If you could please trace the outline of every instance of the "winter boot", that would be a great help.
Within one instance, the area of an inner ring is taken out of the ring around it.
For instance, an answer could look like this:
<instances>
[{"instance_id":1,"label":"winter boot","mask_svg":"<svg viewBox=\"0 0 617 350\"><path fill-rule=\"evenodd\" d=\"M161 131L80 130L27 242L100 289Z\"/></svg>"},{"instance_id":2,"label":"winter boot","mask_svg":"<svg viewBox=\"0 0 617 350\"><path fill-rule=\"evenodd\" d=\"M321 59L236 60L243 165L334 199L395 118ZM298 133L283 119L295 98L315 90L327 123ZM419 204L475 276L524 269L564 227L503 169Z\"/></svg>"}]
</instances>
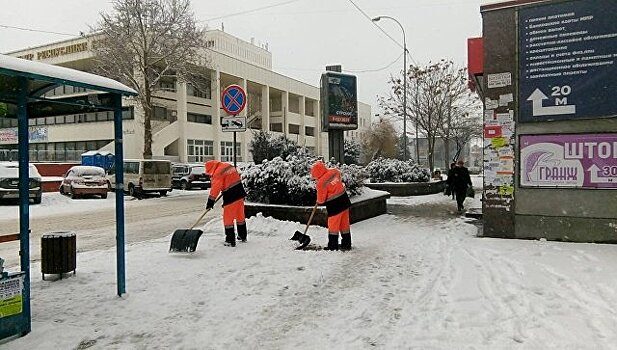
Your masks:
<instances>
[{"instance_id":1,"label":"winter boot","mask_svg":"<svg viewBox=\"0 0 617 350\"><path fill-rule=\"evenodd\" d=\"M247 230L246 223L238 223L237 226L238 234L237 238L239 241L246 242L247 240Z\"/></svg>"},{"instance_id":2,"label":"winter boot","mask_svg":"<svg viewBox=\"0 0 617 350\"><path fill-rule=\"evenodd\" d=\"M235 247L236 243L235 238L234 228L232 227L228 228L225 228L225 245L228 246Z\"/></svg>"},{"instance_id":3,"label":"winter boot","mask_svg":"<svg viewBox=\"0 0 617 350\"><path fill-rule=\"evenodd\" d=\"M346 251L351 250L351 234L349 233L343 233L345 234L341 234L341 243L340 248L342 251Z\"/></svg>"},{"instance_id":4,"label":"winter boot","mask_svg":"<svg viewBox=\"0 0 617 350\"><path fill-rule=\"evenodd\" d=\"M338 234L328 234L328 244L325 250L329 250L332 251L337 250L339 249L338 238Z\"/></svg>"}]
</instances>

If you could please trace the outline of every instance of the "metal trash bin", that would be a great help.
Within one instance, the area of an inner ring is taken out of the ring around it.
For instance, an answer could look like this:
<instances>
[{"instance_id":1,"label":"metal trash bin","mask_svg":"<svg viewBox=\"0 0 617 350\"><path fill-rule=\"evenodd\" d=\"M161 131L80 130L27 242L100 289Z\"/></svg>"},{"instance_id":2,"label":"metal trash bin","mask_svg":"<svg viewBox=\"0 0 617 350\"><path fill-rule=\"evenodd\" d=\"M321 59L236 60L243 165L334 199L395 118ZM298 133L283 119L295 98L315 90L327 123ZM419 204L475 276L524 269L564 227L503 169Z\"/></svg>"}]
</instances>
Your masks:
<instances>
[{"instance_id":1,"label":"metal trash bin","mask_svg":"<svg viewBox=\"0 0 617 350\"><path fill-rule=\"evenodd\" d=\"M76 275L76 236L74 232L62 231L60 232L52 232L45 234L41 237L41 267L42 279L44 280L45 274L59 274L62 280L62 274L72 272Z\"/></svg>"}]
</instances>

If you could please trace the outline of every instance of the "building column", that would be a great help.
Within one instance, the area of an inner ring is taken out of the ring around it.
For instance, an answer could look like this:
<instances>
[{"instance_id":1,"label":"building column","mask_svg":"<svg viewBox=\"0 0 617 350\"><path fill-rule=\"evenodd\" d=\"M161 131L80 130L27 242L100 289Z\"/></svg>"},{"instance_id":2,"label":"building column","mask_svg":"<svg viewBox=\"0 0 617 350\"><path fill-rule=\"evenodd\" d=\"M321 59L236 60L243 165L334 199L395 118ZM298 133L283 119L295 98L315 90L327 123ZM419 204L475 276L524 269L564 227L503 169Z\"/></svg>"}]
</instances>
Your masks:
<instances>
[{"instance_id":1,"label":"building column","mask_svg":"<svg viewBox=\"0 0 617 350\"><path fill-rule=\"evenodd\" d=\"M176 116L178 124L179 129L178 148L178 155L181 162L188 162L187 149L187 140L186 136L187 118L187 86L186 82L182 79L177 81L176 86L176 93L177 107Z\"/></svg>"},{"instance_id":2,"label":"building column","mask_svg":"<svg viewBox=\"0 0 617 350\"><path fill-rule=\"evenodd\" d=\"M305 129L306 123L306 107L305 105L306 101L305 96L300 96L299 107L299 112L301 116L300 132L299 134L301 138L302 146L306 147L306 132L305 134L306 127Z\"/></svg>"},{"instance_id":3,"label":"building column","mask_svg":"<svg viewBox=\"0 0 617 350\"><path fill-rule=\"evenodd\" d=\"M262 130L270 131L270 99L269 86L264 84L261 89L262 107L261 105L262 121Z\"/></svg>"},{"instance_id":4,"label":"building column","mask_svg":"<svg viewBox=\"0 0 617 350\"><path fill-rule=\"evenodd\" d=\"M283 91L281 95L282 95L281 101L282 105L282 131L286 138L288 135L288 126L289 98L289 94L287 91Z\"/></svg>"},{"instance_id":5,"label":"building column","mask_svg":"<svg viewBox=\"0 0 617 350\"><path fill-rule=\"evenodd\" d=\"M220 105L221 89L220 72L219 69L211 71L211 77L212 103L213 113L212 117L213 119L212 123L213 131L213 150L215 159L220 160L221 156L220 141L222 132L220 123L221 113Z\"/></svg>"}]
</instances>

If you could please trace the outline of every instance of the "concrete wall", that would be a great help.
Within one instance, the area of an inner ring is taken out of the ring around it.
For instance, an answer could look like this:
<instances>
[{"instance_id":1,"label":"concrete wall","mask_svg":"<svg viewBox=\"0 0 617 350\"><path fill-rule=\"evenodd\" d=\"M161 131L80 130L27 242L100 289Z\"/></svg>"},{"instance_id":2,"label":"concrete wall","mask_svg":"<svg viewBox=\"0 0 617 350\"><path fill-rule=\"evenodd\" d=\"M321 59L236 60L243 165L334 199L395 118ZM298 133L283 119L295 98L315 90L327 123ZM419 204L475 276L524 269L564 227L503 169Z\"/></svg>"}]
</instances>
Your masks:
<instances>
[{"instance_id":1,"label":"concrete wall","mask_svg":"<svg viewBox=\"0 0 617 350\"><path fill-rule=\"evenodd\" d=\"M528 238L584 242L617 242L617 190L584 188L557 188L521 187L520 181L521 171L519 138L523 135L601 133L617 131L617 118L575 120L520 122L519 105L526 102L518 100L519 83L518 79L519 67L518 54L517 12L525 2L512 3L508 2L501 8L495 6L490 9L484 8L483 17L484 45L485 45L484 88L485 96L494 99L507 92L507 88L488 89L486 83L488 74L503 72L512 72L513 89L515 101L510 109L514 112L515 130L514 146L515 154L514 192L511 202L498 204L502 196L494 193L495 187L488 184L485 174L485 200L483 205L484 235L494 237ZM507 108L499 107L496 112L507 112ZM488 161L486 155L487 143L485 141L485 165ZM541 3L533 6L543 6Z\"/></svg>"}]
</instances>

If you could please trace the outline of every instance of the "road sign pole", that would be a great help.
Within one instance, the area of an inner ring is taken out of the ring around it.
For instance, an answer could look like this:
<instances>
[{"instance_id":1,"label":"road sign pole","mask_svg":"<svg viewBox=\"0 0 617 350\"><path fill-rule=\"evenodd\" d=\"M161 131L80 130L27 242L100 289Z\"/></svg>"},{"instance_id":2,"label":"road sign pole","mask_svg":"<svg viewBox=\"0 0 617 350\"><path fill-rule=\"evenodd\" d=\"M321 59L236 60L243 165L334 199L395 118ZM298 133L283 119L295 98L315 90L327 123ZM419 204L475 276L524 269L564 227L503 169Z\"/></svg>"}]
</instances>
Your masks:
<instances>
[{"instance_id":1,"label":"road sign pole","mask_svg":"<svg viewBox=\"0 0 617 350\"><path fill-rule=\"evenodd\" d=\"M237 167L236 154L236 131L234 131L233 134L233 151L234 167Z\"/></svg>"}]
</instances>

